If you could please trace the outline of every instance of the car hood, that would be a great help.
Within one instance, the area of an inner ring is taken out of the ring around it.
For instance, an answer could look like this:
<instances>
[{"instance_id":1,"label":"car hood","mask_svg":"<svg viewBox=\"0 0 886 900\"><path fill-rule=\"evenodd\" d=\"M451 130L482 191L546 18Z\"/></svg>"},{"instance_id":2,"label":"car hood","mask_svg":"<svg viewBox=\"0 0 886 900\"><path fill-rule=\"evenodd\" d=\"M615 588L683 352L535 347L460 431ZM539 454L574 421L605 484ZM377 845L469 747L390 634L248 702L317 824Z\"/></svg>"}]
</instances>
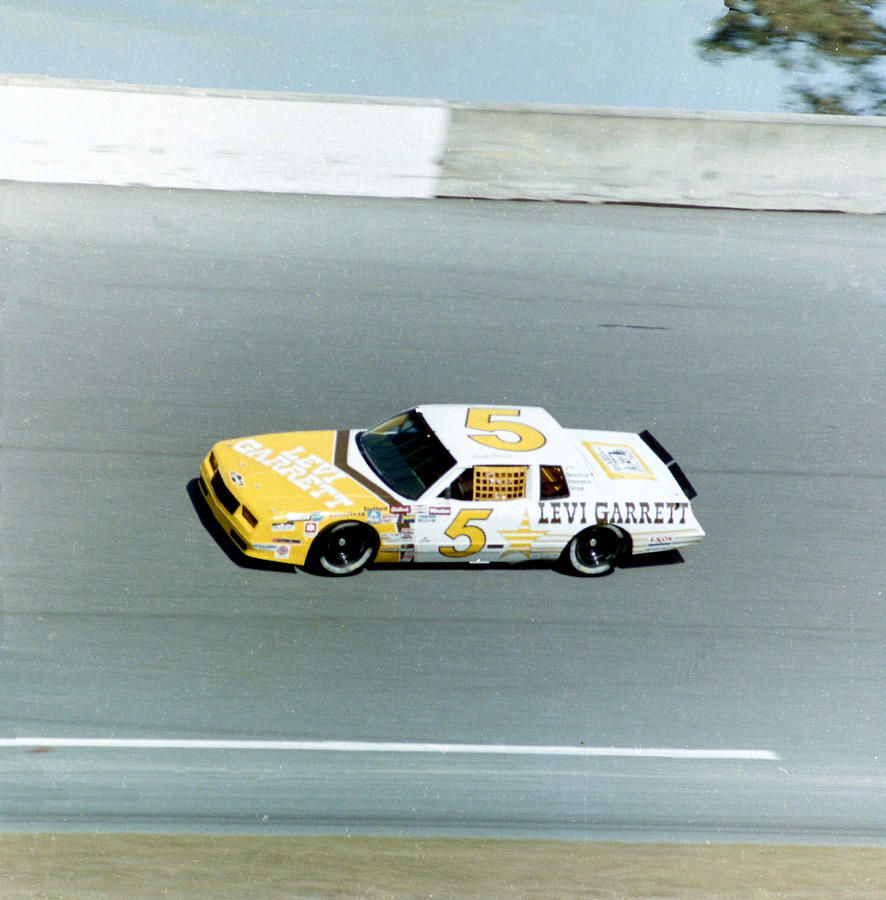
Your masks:
<instances>
[{"instance_id":1,"label":"car hood","mask_svg":"<svg viewBox=\"0 0 886 900\"><path fill-rule=\"evenodd\" d=\"M385 506L374 485L347 465L347 451L349 436L347 431L302 431L260 435L223 441L212 448L220 469L224 471L238 496L242 497L253 513L305 517L315 514L362 514L368 509Z\"/></svg>"}]
</instances>

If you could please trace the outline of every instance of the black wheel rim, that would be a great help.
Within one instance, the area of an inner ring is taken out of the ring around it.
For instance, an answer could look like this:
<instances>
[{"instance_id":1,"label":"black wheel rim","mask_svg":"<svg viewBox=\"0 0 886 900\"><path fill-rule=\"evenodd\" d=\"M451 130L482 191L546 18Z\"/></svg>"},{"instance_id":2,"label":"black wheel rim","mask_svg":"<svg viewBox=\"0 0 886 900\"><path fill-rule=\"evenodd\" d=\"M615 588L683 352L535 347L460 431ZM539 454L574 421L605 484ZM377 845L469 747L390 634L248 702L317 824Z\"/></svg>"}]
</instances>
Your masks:
<instances>
[{"instance_id":1,"label":"black wheel rim","mask_svg":"<svg viewBox=\"0 0 886 900\"><path fill-rule=\"evenodd\" d=\"M607 528L600 528L589 533L580 541L577 549L580 561L590 568L600 567L611 563L615 558L619 545L619 539L615 532Z\"/></svg>"},{"instance_id":2,"label":"black wheel rim","mask_svg":"<svg viewBox=\"0 0 886 900\"><path fill-rule=\"evenodd\" d=\"M344 573L357 569L366 562L371 554L372 545L368 535L363 528L356 525L345 525L333 528L326 539L322 555L322 565L329 571L337 573Z\"/></svg>"}]
</instances>

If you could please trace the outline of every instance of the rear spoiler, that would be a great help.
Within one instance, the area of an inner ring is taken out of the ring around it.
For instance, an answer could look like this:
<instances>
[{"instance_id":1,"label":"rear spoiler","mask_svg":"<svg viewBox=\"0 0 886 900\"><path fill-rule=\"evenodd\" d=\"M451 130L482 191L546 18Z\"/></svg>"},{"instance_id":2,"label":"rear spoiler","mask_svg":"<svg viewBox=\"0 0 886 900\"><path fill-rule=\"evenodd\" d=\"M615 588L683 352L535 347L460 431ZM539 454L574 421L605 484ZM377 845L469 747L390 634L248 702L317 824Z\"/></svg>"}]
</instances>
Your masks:
<instances>
[{"instance_id":1,"label":"rear spoiler","mask_svg":"<svg viewBox=\"0 0 886 900\"><path fill-rule=\"evenodd\" d=\"M644 430L638 435L667 467L689 501L697 497L697 492L692 485L678 464L668 452L653 436L648 430Z\"/></svg>"}]
</instances>

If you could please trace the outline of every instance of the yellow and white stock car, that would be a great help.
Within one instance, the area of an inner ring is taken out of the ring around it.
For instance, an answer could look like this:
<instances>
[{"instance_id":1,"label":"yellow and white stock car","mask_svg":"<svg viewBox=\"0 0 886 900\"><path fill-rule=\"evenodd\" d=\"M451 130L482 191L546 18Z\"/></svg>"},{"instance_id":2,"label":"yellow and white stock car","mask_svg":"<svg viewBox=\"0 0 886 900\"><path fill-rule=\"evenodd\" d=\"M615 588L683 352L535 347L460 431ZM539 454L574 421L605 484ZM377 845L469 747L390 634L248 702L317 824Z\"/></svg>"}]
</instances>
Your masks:
<instances>
[{"instance_id":1,"label":"yellow and white stock car","mask_svg":"<svg viewBox=\"0 0 886 900\"><path fill-rule=\"evenodd\" d=\"M349 576L371 562L518 562L528 560L559 561L578 575L606 575L621 557L686 547L705 536L689 504L696 493L678 465L651 435L562 428L542 407L498 407L436 404L413 408L367 430L302 431L223 440L213 447L201 464L199 486L212 514L239 549L249 557L303 566L320 573Z\"/></svg>"}]
</instances>

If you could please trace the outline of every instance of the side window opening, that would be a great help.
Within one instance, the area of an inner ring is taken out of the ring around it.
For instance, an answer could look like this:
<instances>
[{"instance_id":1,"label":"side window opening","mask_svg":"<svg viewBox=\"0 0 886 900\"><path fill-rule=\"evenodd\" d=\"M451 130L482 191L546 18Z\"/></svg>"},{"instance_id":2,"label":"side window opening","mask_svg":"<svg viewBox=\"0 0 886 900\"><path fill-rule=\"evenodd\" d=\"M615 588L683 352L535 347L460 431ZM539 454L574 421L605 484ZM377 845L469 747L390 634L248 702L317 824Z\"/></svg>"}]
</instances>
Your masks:
<instances>
[{"instance_id":1,"label":"side window opening","mask_svg":"<svg viewBox=\"0 0 886 900\"><path fill-rule=\"evenodd\" d=\"M568 484L565 475L561 466L548 466L542 465L540 468L540 499L551 499L564 498L569 496Z\"/></svg>"},{"instance_id":2,"label":"side window opening","mask_svg":"<svg viewBox=\"0 0 886 900\"><path fill-rule=\"evenodd\" d=\"M478 466L464 470L440 495L445 498L466 501L502 501L525 498L528 466L495 466Z\"/></svg>"},{"instance_id":3,"label":"side window opening","mask_svg":"<svg viewBox=\"0 0 886 900\"><path fill-rule=\"evenodd\" d=\"M527 466L475 466L474 471L473 500L478 501L492 500L497 501L520 499L526 498L526 490Z\"/></svg>"}]
</instances>

